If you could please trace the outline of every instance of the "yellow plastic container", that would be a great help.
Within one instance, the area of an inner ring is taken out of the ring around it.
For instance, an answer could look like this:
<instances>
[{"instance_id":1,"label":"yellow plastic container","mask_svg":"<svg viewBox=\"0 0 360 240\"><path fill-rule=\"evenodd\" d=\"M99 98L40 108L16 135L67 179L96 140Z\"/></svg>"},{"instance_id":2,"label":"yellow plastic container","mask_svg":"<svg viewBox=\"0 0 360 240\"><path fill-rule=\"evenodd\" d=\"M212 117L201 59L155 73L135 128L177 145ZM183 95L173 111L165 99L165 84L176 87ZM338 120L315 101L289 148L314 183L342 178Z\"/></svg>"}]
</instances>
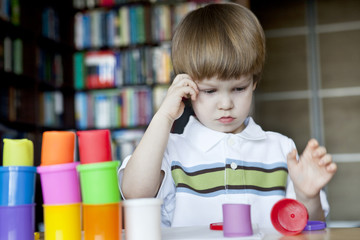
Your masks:
<instances>
[{"instance_id":1,"label":"yellow plastic container","mask_svg":"<svg viewBox=\"0 0 360 240\"><path fill-rule=\"evenodd\" d=\"M25 139L5 139L7 138L3 139L4 144L3 151L3 166L33 166L34 162L34 150L33 143L31 140Z\"/></svg>"},{"instance_id":2,"label":"yellow plastic container","mask_svg":"<svg viewBox=\"0 0 360 240\"><path fill-rule=\"evenodd\" d=\"M44 220L45 230L44 235L46 240L81 240L81 203L76 204L56 205L43 205L44 211Z\"/></svg>"}]
</instances>

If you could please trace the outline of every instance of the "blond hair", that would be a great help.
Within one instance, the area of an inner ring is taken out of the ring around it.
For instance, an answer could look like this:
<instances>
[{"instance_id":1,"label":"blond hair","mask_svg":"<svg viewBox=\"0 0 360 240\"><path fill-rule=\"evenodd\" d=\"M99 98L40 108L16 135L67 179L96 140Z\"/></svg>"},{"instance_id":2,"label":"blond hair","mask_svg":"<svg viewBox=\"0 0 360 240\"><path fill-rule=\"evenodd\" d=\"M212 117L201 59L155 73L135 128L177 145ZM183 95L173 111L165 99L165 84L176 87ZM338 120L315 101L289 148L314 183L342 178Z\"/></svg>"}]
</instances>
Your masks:
<instances>
[{"instance_id":1,"label":"blond hair","mask_svg":"<svg viewBox=\"0 0 360 240\"><path fill-rule=\"evenodd\" d=\"M265 39L263 30L255 15L248 9L240 5L233 3L222 3L220 4L210 4L191 12L181 21L174 34L172 41L172 61L175 74L185 73L191 76L195 80L201 80L206 78L217 77L223 80L238 78L243 75L249 74L253 74L255 83L259 80L263 68L265 57Z\"/></svg>"}]
</instances>

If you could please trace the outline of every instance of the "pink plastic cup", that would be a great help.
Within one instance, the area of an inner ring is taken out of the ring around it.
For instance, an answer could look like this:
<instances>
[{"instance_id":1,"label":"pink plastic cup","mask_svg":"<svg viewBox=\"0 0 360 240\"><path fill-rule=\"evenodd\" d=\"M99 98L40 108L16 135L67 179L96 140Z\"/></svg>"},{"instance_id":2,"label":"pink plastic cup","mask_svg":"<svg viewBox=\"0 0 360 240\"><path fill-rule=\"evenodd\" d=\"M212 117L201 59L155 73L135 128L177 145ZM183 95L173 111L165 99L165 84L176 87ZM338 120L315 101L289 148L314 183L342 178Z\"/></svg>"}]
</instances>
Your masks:
<instances>
[{"instance_id":1,"label":"pink plastic cup","mask_svg":"<svg viewBox=\"0 0 360 240\"><path fill-rule=\"evenodd\" d=\"M82 202L81 201L80 181L76 167L80 162L72 162L74 163L61 164L45 166L41 166L37 167L37 171L40 175L43 197L44 204L69 204Z\"/></svg>"},{"instance_id":2,"label":"pink plastic cup","mask_svg":"<svg viewBox=\"0 0 360 240\"><path fill-rule=\"evenodd\" d=\"M253 235L253 231L251 221L251 205L247 204L223 204L222 209L223 207L223 231L224 237L236 237L249 236Z\"/></svg>"},{"instance_id":3,"label":"pink plastic cup","mask_svg":"<svg viewBox=\"0 0 360 240\"><path fill-rule=\"evenodd\" d=\"M110 132L107 128L103 130L95 130L77 131L78 140L79 148L79 155L81 164L85 164L99 162L110 161L112 160L111 145L110 136Z\"/></svg>"}]
</instances>

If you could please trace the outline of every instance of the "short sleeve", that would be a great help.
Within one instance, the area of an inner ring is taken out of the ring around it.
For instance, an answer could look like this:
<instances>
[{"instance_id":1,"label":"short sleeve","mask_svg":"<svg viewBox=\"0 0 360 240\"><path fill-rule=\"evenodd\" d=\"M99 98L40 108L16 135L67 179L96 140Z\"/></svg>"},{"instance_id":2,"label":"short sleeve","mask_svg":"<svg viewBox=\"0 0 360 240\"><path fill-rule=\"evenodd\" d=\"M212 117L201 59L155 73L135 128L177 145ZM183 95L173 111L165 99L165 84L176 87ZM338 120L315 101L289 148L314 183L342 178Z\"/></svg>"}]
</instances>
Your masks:
<instances>
[{"instance_id":1,"label":"short sleeve","mask_svg":"<svg viewBox=\"0 0 360 240\"><path fill-rule=\"evenodd\" d=\"M123 161L119 169L118 170L117 174L118 178L118 184L122 199L126 200L125 199L125 198L122 192L121 185L124 170L127 164L130 159L131 155L130 155L126 157Z\"/></svg>"},{"instance_id":2,"label":"short sleeve","mask_svg":"<svg viewBox=\"0 0 360 240\"><path fill-rule=\"evenodd\" d=\"M171 225L173 214L175 207L175 186L172 177L170 164L168 160L166 152L161 166L161 170L164 171L164 178L162 183L157 194L156 198L163 199L163 204L161 208L162 220L162 226L166 227L170 227ZM125 198L122 192L121 185L124 170L127 164L130 159L131 155L126 157L118 170L118 181L119 189L122 197L125 201Z\"/></svg>"}]
</instances>

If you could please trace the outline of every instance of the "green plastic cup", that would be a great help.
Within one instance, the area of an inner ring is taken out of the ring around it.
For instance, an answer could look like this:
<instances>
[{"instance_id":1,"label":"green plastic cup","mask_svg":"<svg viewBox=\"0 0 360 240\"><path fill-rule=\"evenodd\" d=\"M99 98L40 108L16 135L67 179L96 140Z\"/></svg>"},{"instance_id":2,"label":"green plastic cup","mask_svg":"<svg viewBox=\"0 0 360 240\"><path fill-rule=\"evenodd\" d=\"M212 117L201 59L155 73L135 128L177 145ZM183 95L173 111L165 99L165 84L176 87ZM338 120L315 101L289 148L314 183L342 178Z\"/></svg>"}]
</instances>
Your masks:
<instances>
[{"instance_id":1,"label":"green plastic cup","mask_svg":"<svg viewBox=\"0 0 360 240\"><path fill-rule=\"evenodd\" d=\"M82 200L84 204L99 204L116 203L121 200L118 185L117 174L117 170L120 164L120 161L109 161L105 162L102 162L85 164L81 164L77 166L78 173L79 171L81 188Z\"/></svg>"}]
</instances>

